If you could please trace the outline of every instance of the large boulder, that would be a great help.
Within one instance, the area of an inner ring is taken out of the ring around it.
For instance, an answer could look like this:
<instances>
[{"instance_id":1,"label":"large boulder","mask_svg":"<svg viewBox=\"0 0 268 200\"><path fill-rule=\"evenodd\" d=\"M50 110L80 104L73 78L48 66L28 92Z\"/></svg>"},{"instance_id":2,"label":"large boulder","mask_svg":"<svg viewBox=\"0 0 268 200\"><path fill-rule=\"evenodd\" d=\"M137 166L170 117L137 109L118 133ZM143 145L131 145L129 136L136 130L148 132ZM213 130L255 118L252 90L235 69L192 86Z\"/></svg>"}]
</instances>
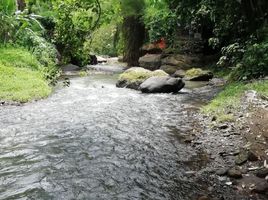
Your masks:
<instances>
[{"instance_id":1,"label":"large boulder","mask_svg":"<svg viewBox=\"0 0 268 200\"><path fill-rule=\"evenodd\" d=\"M154 76L168 76L168 74L161 70L152 71L139 67L132 67L120 75L118 80L116 86L122 88L124 87L138 90L140 85L147 79Z\"/></svg>"},{"instance_id":2,"label":"large boulder","mask_svg":"<svg viewBox=\"0 0 268 200\"><path fill-rule=\"evenodd\" d=\"M199 68L193 68L187 71L186 72L185 76L185 80L194 81L208 81L212 79L213 77L213 73L207 70L203 70Z\"/></svg>"},{"instance_id":3,"label":"large boulder","mask_svg":"<svg viewBox=\"0 0 268 200\"><path fill-rule=\"evenodd\" d=\"M140 90L144 93L175 93L181 90L185 85L185 83L181 80L183 79L169 77L169 76L160 77L158 76L154 76L156 77L152 77L143 82L140 86Z\"/></svg>"},{"instance_id":4,"label":"large boulder","mask_svg":"<svg viewBox=\"0 0 268 200\"><path fill-rule=\"evenodd\" d=\"M175 54L174 55L170 55L166 57L161 60L162 64L163 65L174 66L178 67L175 69L189 69L191 65L192 67L193 65L195 66L199 64L200 64L201 61L199 57L198 56Z\"/></svg>"},{"instance_id":5,"label":"large boulder","mask_svg":"<svg viewBox=\"0 0 268 200\"><path fill-rule=\"evenodd\" d=\"M160 68L161 64L161 59L162 55L160 54L146 54L145 56L141 57L140 56L139 63L140 67L142 67L149 70L156 70Z\"/></svg>"}]
</instances>

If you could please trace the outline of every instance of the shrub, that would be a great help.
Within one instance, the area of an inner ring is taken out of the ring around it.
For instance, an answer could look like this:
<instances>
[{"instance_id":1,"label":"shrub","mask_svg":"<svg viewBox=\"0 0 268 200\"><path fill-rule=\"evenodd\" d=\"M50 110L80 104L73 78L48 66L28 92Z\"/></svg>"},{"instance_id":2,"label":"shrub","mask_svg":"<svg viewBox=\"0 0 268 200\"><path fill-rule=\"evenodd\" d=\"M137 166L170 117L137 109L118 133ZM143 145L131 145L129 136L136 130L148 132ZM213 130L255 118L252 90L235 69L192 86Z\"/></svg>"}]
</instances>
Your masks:
<instances>
[{"instance_id":1,"label":"shrub","mask_svg":"<svg viewBox=\"0 0 268 200\"><path fill-rule=\"evenodd\" d=\"M248 46L244 55L242 59L236 66L236 67L230 77L232 81L239 80L247 80L259 78L263 77L268 75L268 40L260 43L256 43Z\"/></svg>"},{"instance_id":2,"label":"shrub","mask_svg":"<svg viewBox=\"0 0 268 200\"><path fill-rule=\"evenodd\" d=\"M79 1L73 0L67 1L56 1L55 8L56 13L57 11L56 26L55 33L55 37L57 45L64 56L72 60L75 64L84 65L88 63L89 59L89 52L85 52L83 48L85 42L89 37L91 33L96 27L99 17L100 10L99 5L95 0L83 0Z\"/></svg>"},{"instance_id":3,"label":"shrub","mask_svg":"<svg viewBox=\"0 0 268 200\"><path fill-rule=\"evenodd\" d=\"M41 64L45 66L54 65L56 65L55 64L57 60L57 51L54 45L50 43L44 38L40 36L39 36L37 32L34 32L30 29L25 29L19 36L18 43L23 46L28 47L33 53Z\"/></svg>"},{"instance_id":4,"label":"shrub","mask_svg":"<svg viewBox=\"0 0 268 200\"><path fill-rule=\"evenodd\" d=\"M151 5L147 5L147 8L144 16L144 20L145 26L148 31L149 37L150 42L154 42L159 40L162 38L168 39L167 40L169 44L173 43L174 37L174 31L176 30L177 24L177 18L176 14L169 9L167 4L164 2L156 2Z\"/></svg>"}]
</instances>

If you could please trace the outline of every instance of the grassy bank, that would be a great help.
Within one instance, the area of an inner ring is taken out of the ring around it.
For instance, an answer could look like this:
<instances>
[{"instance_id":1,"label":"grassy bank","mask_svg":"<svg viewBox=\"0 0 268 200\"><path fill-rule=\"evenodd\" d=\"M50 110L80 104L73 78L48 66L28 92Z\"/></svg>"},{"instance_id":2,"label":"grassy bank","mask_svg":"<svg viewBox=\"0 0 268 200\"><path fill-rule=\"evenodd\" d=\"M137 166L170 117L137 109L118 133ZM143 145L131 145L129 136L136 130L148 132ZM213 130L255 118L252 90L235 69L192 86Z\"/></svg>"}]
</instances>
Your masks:
<instances>
[{"instance_id":1,"label":"grassy bank","mask_svg":"<svg viewBox=\"0 0 268 200\"><path fill-rule=\"evenodd\" d=\"M222 92L217 95L215 99L212 100L209 104L204 107L203 108L203 112L209 115L214 116L216 117L218 122L228 121L232 121L235 120L234 115L231 113L235 113L235 110L239 109L242 99L240 98L244 95L245 91L252 90L256 90L259 94L263 95L268 96L268 80L264 80L262 81L256 81L249 83L232 83L226 86Z\"/></svg>"},{"instance_id":2,"label":"grassy bank","mask_svg":"<svg viewBox=\"0 0 268 200\"><path fill-rule=\"evenodd\" d=\"M48 83L44 78L43 69L44 68L32 54L26 50L22 48L8 47L0 47L0 100L7 101L14 101L22 103L47 97L51 93L51 89Z\"/></svg>"}]
</instances>

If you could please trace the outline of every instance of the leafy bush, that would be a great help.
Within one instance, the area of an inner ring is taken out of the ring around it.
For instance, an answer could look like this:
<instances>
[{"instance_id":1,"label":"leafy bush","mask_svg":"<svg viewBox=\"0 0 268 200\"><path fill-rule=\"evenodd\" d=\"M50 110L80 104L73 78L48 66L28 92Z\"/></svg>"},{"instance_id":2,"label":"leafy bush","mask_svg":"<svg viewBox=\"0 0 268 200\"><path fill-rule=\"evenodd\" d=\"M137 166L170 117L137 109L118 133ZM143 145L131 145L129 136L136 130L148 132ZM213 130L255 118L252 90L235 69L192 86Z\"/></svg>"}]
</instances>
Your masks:
<instances>
[{"instance_id":1,"label":"leafy bush","mask_svg":"<svg viewBox=\"0 0 268 200\"><path fill-rule=\"evenodd\" d=\"M64 56L70 59L77 64L82 65L87 64L89 59L89 52L84 52L83 46L85 42L90 36L91 31L94 30L99 19L99 15L100 11L99 4L94 0L83 0L79 1L73 0L67 1L57 1L55 5L55 10L57 13L56 24L56 28L55 32L56 40L57 45Z\"/></svg>"},{"instance_id":2,"label":"leafy bush","mask_svg":"<svg viewBox=\"0 0 268 200\"><path fill-rule=\"evenodd\" d=\"M20 11L15 12L16 10L16 1L12 0L1 0L0 3L0 28L1 26L0 33L0 42L4 43L8 43L8 42L12 43L16 42L18 34L19 34L25 30L25 28L39 31L43 29L42 25L40 23L37 19L41 17L40 16L33 14L29 14L27 9L22 12Z\"/></svg>"},{"instance_id":3,"label":"leafy bush","mask_svg":"<svg viewBox=\"0 0 268 200\"><path fill-rule=\"evenodd\" d=\"M148 30L150 42L154 42L160 40L158 39L165 38L170 44L173 42L174 36L175 27L177 27L177 18L176 14L169 9L167 4L165 2L159 1L155 1L153 2L149 2L144 16L144 21L146 29Z\"/></svg>"},{"instance_id":4,"label":"leafy bush","mask_svg":"<svg viewBox=\"0 0 268 200\"><path fill-rule=\"evenodd\" d=\"M45 78L49 81L50 84L55 85L57 81L57 79L60 75L60 73L57 67L56 68L57 60L57 51L54 45L50 43L44 38L40 36L37 32L34 32L30 29L26 29L18 36L17 43L20 45L28 48L30 52L32 52L33 56L37 59L42 66L42 74L43 72Z\"/></svg>"},{"instance_id":5,"label":"leafy bush","mask_svg":"<svg viewBox=\"0 0 268 200\"><path fill-rule=\"evenodd\" d=\"M223 67L230 67L236 64L242 58L244 53L245 53L245 49L244 45L242 45L238 43L234 43L224 47L223 47L221 51L222 55L222 56L217 63L217 66L222 68Z\"/></svg>"},{"instance_id":6,"label":"leafy bush","mask_svg":"<svg viewBox=\"0 0 268 200\"><path fill-rule=\"evenodd\" d=\"M50 43L44 38L40 36L39 35L37 32L34 32L30 29L25 29L19 36L18 43L23 46L28 47L33 53L41 64L45 66L54 65L56 65L55 64L57 60L57 51L54 45Z\"/></svg>"},{"instance_id":7,"label":"leafy bush","mask_svg":"<svg viewBox=\"0 0 268 200\"><path fill-rule=\"evenodd\" d=\"M248 80L258 78L260 78L268 75L268 40L260 43L256 43L248 46L242 59L236 66L236 67L230 77L232 81L233 80Z\"/></svg>"},{"instance_id":8,"label":"leafy bush","mask_svg":"<svg viewBox=\"0 0 268 200\"><path fill-rule=\"evenodd\" d=\"M1 26L0 33L0 42L5 43L12 39L13 35L15 34L16 28L15 28L18 24L18 23L15 18L14 13L16 9L16 5L14 0L0 0L0 28Z\"/></svg>"}]
</instances>

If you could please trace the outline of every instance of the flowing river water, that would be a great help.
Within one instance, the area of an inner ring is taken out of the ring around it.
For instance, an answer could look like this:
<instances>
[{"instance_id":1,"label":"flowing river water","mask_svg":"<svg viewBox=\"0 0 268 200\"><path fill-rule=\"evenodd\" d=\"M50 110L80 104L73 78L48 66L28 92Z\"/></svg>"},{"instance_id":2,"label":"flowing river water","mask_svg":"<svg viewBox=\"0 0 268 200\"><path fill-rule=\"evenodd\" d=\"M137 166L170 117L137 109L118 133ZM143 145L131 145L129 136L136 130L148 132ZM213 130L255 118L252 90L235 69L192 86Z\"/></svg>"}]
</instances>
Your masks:
<instances>
[{"instance_id":1,"label":"flowing river water","mask_svg":"<svg viewBox=\"0 0 268 200\"><path fill-rule=\"evenodd\" d=\"M115 87L116 75L99 75L72 78L70 87L60 87L49 98L20 106L6 106L0 107L0 199L54 199L58 200L81 199L150 199L154 200L163 199L176 199L180 200L196 199L206 191L208 186L198 182L186 174L206 164L205 155L180 141L178 133L186 133L193 129L196 119L188 112L199 104L210 98L212 94L206 93L206 95L194 94L189 90L185 90L180 94L141 94L140 92L128 89L120 89Z\"/></svg>"}]
</instances>

